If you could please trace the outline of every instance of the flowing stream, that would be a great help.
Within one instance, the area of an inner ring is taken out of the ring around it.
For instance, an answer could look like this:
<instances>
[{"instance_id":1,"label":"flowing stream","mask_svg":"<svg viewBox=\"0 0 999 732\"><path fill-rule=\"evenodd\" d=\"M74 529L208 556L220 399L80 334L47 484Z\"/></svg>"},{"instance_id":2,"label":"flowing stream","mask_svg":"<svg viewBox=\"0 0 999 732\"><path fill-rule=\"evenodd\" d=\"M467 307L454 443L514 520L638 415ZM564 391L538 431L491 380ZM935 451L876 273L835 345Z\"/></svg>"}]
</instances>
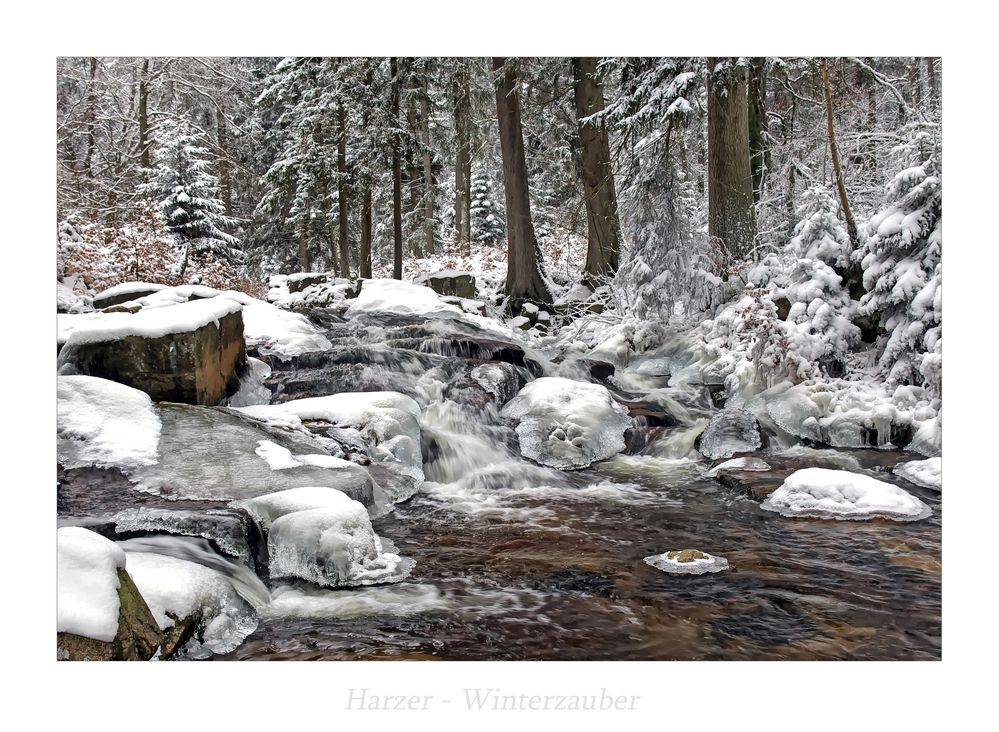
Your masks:
<instances>
[{"instance_id":1,"label":"flowing stream","mask_svg":"<svg viewBox=\"0 0 999 732\"><path fill-rule=\"evenodd\" d=\"M687 458L698 431L715 409L706 389L669 389L664 378L643 378L643 390L616 391L639 421L624 454L575 472L546 469L519 456L515 435L470 373L487 361L510 364L495 371L495 393L506 398L541 372L586 375L585 368L550 363L546 357L456 323L394 319L349 322L318 312L335 348L288 362L271 361L273 402L345 391L399 390L421 403L425 483L419 493L373 521L376 533L417 564L405 583L328 591L305 583L270 583L271 601L259 608L259 628L225 658L236 659L938 659L941 653L940 495L899 480L886 472L896 461L918 457L887 450L813 451L759 456L787 470L822 463L849 466L901 485L933 509L931 518L912 523L791 519L764 510L748 492L704 476L712 462ZM692 547L728 558L730 570L698 576L671 576L643 563L645 556Z\"/></svg>"}]
</instances>

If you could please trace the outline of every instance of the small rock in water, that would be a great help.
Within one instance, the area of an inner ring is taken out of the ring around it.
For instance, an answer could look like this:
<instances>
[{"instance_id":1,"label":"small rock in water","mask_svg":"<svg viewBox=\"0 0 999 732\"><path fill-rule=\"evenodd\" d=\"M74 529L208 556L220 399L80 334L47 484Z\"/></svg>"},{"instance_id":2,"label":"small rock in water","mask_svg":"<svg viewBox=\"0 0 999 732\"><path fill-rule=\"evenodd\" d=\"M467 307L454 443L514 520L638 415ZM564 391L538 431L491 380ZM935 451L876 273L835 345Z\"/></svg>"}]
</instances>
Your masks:
<instances>
[{"instance_id":1,"label":"small rock in water","mask_svg":"<svg viewBox=\"0 0 999 732\"><path fill-rule=\"evenodd\" d=\"M695 549L670 550L662 554L649 556L644 558L645 563L667 573L674 574L698 574L719 572L729 568L728 562L725 558L719 557Z\"/></svg>"},{"instance_id":2,"label":"small rock in water","mask_svg":"<svg viewBox=\"0 0 999 732\"><path fill-rule=\"evenodd\" d=\"M759 424L755 416L746 410L727 407L712 418L700 439L700 452L709 459L729 458L737 453L754 451L761 447L762 441Z\"/></svg>"},{"instance_id":3,"label":"small rock in water","mask_svg":"<svg viewBox=\"0 0 999 732\"><path fill-rule=\"evenodd\" d=\"M746 471L763 472L771 470L771 466L762 459L754 457L745 457L725 461L714 467L706 473L706 477L713 477L717 476L719 472L730 470L735 471Z\"/></svg>"}]
</instances>

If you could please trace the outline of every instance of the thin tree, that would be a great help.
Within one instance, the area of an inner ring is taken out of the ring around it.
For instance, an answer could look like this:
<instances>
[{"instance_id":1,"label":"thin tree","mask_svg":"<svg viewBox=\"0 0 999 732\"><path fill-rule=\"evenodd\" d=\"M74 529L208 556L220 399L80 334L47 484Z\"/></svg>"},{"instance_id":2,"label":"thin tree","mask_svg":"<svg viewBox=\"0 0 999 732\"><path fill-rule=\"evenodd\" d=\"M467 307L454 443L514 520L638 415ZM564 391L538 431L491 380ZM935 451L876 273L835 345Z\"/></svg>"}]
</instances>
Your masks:
<instances>
[{"instance_id":1,"label":"thin tree","mask_svg":"<svg viewBox=\"0 0 999 732\"><path fill-rule=\"evenodd\" d=\"M508 256L506 286L507 308L516 313L524 302L551 304L552 297L540 272L538 247L531 214L528 176L524 146L517 76L513 63L508 63L504 57L493 57L493 70L498 76L495 93L503 164L508 236Z\"/></svg>"},{"instance_id":2,"label":"thin tree","mask_svg":"<svg viewBox=\"0 0 999 732\"><path fill-rule=\"evenodd\" d=\"M709 236L720 243L732 257L744 257L753 249L756 232L752 180L750 160L747 88L747 75L745 67L732 59L708 58L708 160Z\"/></svg>"},{"instance_id":3,"label":"thin tree","mask_svg":"<svg viewBox=\"0 0 999 732\"><path fill-rule=\"evenodd\" d=\"M593 285L618 270L621 233L613 171L611 162L608 131L602 122L594 122L588 118L604 109L603 86L597 72L597 59L592 57L573 58L573 68L576 114L580 143L581 173L587 217L588 243L584 274Z\"/></svg>"},{"instance_id":4,"label":"thin tree","mask_svg":"<svg viewBox=\"0 0 999 732\"><path fill-rule=\"evenodd\" d=\"M465 59L459 59L455 77L454 123L457 141L455 169L455 213L454 224L458 244L466 255L471 254L471 213L470 209L471 199L471 99L469 62Z\"/></svg>"},{"instance_id":5,"label":"thin tree","mask_svg":"<svg viewBox=\"0 0 999 732\"><path fill-rule=\"evenodd\" d=\"M759 201L762 190L765 174L769 166L769 153L767 143L767 114L766 110L767 76L766 58L762 57L750 58L748 86L748 119L751 174L753 185L754 201Z\"/></svg>"},{"instance_id":6,"label":"thin tree","mask_svg":"<svg viewBox=\"0 0 999 732\"><path fill-rule=\"evenodd\" d=\"M399 90L398 65L396 57L390 57L391 92L391 114L395 130L392 147L393 209L394 254L393 267L393 278L402 280L402 253L403 249L402 226L401 160L399 133Z\"/></svg>"},{"instance_id":7,"label":"thin tree","mask_svg":"<svg viewBox=\"0 0 999 732\"><path fill-rule=\"evenodd\" d=\"M339 258L341 268L340 275L344 277L350 277L349 235L349 217L346 152L346 138L347 138L345 105L342 100L337 103L337 178Z\"/></svg>"},{"instance_id":8,"label":"thin tree","mask_svg":"<svg viewBox=\"0 0 999 732\"><path fill-rule=\"evenodd\" d=\"M825 99L827 130L833 169L840 201L847 227L847 232L852 246L856 247L859 243L856 225L849 204L838 149L835 136L832 95L830 86L827 60L822 58L820 64L823 90Z\"/></svg>"},{"instance_id":9,"label":"thin tree","mask_svg":"<svg viewBox=\"0 0 999 732\"><path fill-rule=\"evenodd\" d=\"M429 60L423 64L421 77L420 98L420 108L423 178L424 212L424 251L427 256L431 256L435 250L434 233L434 194L430 132Z\"/></svg>"}]
</instances>

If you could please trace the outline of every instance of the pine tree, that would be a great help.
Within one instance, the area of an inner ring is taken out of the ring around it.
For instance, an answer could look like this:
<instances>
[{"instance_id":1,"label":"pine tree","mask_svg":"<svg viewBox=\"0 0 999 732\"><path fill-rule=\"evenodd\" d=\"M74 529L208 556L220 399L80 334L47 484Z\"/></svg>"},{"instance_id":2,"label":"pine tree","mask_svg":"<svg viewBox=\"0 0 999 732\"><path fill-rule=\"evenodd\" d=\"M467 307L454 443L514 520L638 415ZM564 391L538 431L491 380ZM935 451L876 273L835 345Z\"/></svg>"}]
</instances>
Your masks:
<instances>
[{"instance_id":1,"label":"pine tree","mask_svg":"<svg viewBox=\"0 0 999 732\"><path fill-rule=\"evenodd\" d=\"M473 177L471 189L471 230L472 240L481 245L494 245L503 240L506 234L504 206L495 195L492 183L488 176L481 172Z\"/></svg>"},{"instance_id":2,"label":"pine tree","mask_svg":"<svg viewBox=\"0 0 999 732\"><path fill-rule=\"evenodd\" d=\"M160 124L151 181L143 186L143 191L157 200L159 212L169 230L182 244L189 245L195 254L206 254L232 261L240 260L239 240L227 231L236 223L225 214L220 195L218 178L211 172L211 159L202 137L185 122L170 120Z\"/></svg>"},{"instance_id":3,"label":"pine tree","mask_svg":"<svg viewBox=\"0 0 999 732\"><path fill-rule=\"evenodd\" d=\"M942 182L939 145L927 130L918 130L909 143L897 149L906 168L895 176L887 188L889 205L869 221L867 227L869 238L864 248L857 253L862 256L866 294L862 298L859 310L862 314L879 314L881 323L888 335L879 363L891 384L922 384L936 393L940 391L941 306Z\"/></svg>"}]
</instances>

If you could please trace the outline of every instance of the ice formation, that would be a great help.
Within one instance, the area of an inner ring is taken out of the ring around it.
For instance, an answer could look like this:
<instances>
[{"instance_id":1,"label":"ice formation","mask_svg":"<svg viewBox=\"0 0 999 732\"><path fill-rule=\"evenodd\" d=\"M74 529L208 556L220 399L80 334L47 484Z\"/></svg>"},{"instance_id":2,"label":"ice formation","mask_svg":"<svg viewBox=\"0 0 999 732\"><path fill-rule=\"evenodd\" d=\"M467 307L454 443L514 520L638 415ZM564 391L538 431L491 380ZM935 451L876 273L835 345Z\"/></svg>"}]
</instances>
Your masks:
<instances>
[{"instance_id":1,"label":"ice formation","mask_svg":"<svg viewBox=\"0 0 999 732\"><path fill-rule=\"evenodd\" d=\"M941 491L941 458L937 457L924 460L899 463L892 469L893 473L919 486L939 492Z\"/></svg>"},{"instance_id":2,"label":"ice formation","mask_svg":"<svg viewBox=\"0 0 999 732\"><path fill-rule=\"evenodd\" d=\"M502 416L518 422L516 428L522 455L539 463L561 469L578 469L611 457L625 449L624 433L635 425L626 407L615 401L608 390L601 385L579 382L559 377L542 377L528 384L502 409Z\"/></svg>"},{"instance_id":3,"label":"ice formation","mask_svg":"<svg viewBox=\"0 0 999 732\"><path fill-rule=\"evenodd\" d=\"M94 532L80 527L64 527L57 530L57 630L105 642L113 641L117 633L120 601L118 594L119 582L117 571L126 567L126 553L114 543Z\"/></svg>"},{"instance_id":4,"label":"ice formation","mask_svg":"<svg viewBox=\"0 0 999 732\"><path fill-rule=\"evenodd\" d=\"M740 452L750 452L758 449L763 444L758 421L752 414L742 409L726 408L713 417L702 434L699 448L701 453L710 459L729 458Z\"/></svg>"},{"instance_id":5,"label":"ice formation","mask_svg":"<svg viewBox=\"0 0 999 732\"><path fill-rule=\"evenodd\" d=\"M716 556L694 549L668 551L662 554L645 557L644 562L664 572L671 574L699 574L719 572L729 568L728 562L725 558Z\"/></svg>"},{"instance_id":6,"label":"ice formation","mask_svg":"<svg viewBox=\"0 0 999 732\"><path fill-rule=\"evenodd\" d=\"M85 465L112 466L128 469L157 463L161 423L149 396L144 392L110 380L82 375L57 377L57 426L59 462L66 467L77 467Z\"/></svg>"},{"instance_id":7,"label":"ice formation","mask_svg":"<svg viewBox=\"0 0 999 732\"><path fill-rule=\"evenodd\" d=\"M899 487L863 474L823 468L806 468L795 472L761 504L763 508L790 517L853 519L885 518L901 521L912 521L930 516L931 510L917 498Z\"/></svg>"},{"instance_id":8,"label":"ice formation","mask_svg":"<svg viewBox=\"0 0 999 732\"><path fill-rule=\"evenodd\" d=\"M707 472L705 477L714 477L720 472L726 470L763 472L771 470L771 466L762 459L755 457L742 457L724 461Z\"/></svg>"}]
</instances>

